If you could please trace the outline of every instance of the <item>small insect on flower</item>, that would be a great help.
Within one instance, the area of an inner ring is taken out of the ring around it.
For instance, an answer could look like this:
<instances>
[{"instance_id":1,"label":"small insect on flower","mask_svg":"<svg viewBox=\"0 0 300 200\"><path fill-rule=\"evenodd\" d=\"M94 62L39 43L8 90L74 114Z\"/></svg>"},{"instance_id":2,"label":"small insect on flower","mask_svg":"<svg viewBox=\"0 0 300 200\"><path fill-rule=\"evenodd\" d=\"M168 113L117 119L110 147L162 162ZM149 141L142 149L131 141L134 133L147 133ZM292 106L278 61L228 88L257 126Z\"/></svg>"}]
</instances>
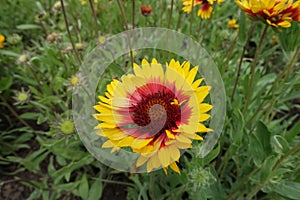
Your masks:
<instances>
[{"instance_id":1,"label":"small insect on flower","mask_svg":"<svg viewBox=\"0 0 300 200\"><path fill-rule=\"evenodd\" d=\"M142 5L141 7L141 11L142 15L147 16L151 14L152 10L152 6L150 5Z\"/></svg>"},{"instance_id":2,"label":"small insect on flower","mask_svg":"<svg viewBox=\"0 0 300 200\"><path fill-rule=\"evenodd\" d=\"M94 108L100 113L93 115L101 123L94 128L99 130L97 134L108 139L102 146L102 148L112 148L112 152L116 151L124 147L130 147L133 152L138 154L139 157L136 162L136 168L146 164L147 173L162 166L167 174L167 166L180 174L180 170L176 163L179 161L181 151L192 147L192 140L203 140L203 138L196 133L204 133L212 131L202 123L211 117L207 112L211 110L213 106L202 102L209 93L210 87L201 84L204 78L196 79L198 67L190 68L190 62L185 62L181 64L173 59L167 64L165 68L154 58L150 64L147 60L143 59L141 66L134 64L134 74L123 75L119 80L114 80L108 85L104 96L99 96L100 102Z\"/></svg>"}]
</instances>

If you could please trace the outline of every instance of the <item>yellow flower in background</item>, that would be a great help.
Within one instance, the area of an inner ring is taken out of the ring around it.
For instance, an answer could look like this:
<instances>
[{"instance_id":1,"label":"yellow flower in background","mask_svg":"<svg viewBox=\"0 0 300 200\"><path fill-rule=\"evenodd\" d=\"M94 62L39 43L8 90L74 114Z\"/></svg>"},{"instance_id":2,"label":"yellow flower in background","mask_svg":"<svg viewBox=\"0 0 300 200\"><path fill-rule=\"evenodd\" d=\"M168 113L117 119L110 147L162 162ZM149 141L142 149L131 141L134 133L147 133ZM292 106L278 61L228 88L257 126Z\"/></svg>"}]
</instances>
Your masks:
<instances>
[{"instance_id":1,"label":"yellow flower in background","mask_svg":"<svg viewBox=\"0 0 300 200\"><path fill-rule=\"evenodd\" d=\"M239 26L237 23L236 19L231 19L233 20L228 21L228 27L233 28L238 28Z\"/></svg>"},{"instance_id":2,"label":"yellow flower in background","mask_svg":"<svg viewBox=\"0 0 300 200\"><path fill-rule=\"evenodd\" d=\"M213 5L216 1L219 4L225 1L226 0L182 0L183 6L182 10L187 13L189 13L192 11L192 7L200 6L199 7L197 14L199 16L203 19L207 19L211 17L211 14L213 10Z\"/></svg>"},{"instance_id":3,"label":"yellow flower in background","mask_svg":"<svg viewBox=\"0 0 300 200\"><path fill-rule=\"evenodd\" d=\"M1 34L0 35L0 48L3 48L3 44L5 40L5 36Z\"/></svg>"},{"instance_id":4,"label":"yellow flower in background","mask_svg":"<svg viewBox=\"0 0 300 200\"><path fill-rule=\"evenodd\" d=\"M190 62L180 63L172 59L164 68L154 58L150 64L144 59L141 66L134 64L134 74L123 75L120 80L114 80L108 85L104 96L99 96L100 101L94 108L100 113L93 115L101 123L94 128L99 130L97 134L108 139L102 146L102 148L112 148L112 152L124 147L130 147L132 151L140 155L136 163L136 168L146 164L147 173L160 167L164 167L165 173L168 166L179 174L180 171L176 163L179 159L182 150L192 147L192 140L203 140L203 138L195 133L202 133L212 131L202 123L211 117L206 113L212 109L212 106L202 102L209 93L210 87L201 85L203 79L195 79L198 71L198 67L190 68Z\"/></svg>"},{"instance_id":5,"label":"yellow flower in background","mask_svg":"<svg viewBox=\"0 0 300 200\"><path fill-rule=\"evenodd\" d=\"M291 24L292 21L296 21L300 22L300 1L293 2L293 0L263 0L265 1L257 0L249 0L251 1L243 0L236 0L237 5L245 11L252 19L257 20L261 20L268 24L272 26L277 27L290 28Z\"/></svg>"},{"instance_id":6,"label":"yellow flower in background","mask_svg":"<svg viewBox=\"0 0 300 200\"><path fill-rule=\"evenodd\" d=\"M81 0L81 4L82 6L86 6L87 5L87 1L85 0Z\"/></svg>"},{"instance_id":7,"label":"yellow flower in background","mask_svg":"<svg viewBox=\"0 0 300 200\"><path fill-rule=\"evenodd\" d=\"M86 6L88 2L85 0L81 0L81 4L82 6ZM94 0L94 3L97 4L98 2L98 0Z\"/></svg>"}]
</instances>

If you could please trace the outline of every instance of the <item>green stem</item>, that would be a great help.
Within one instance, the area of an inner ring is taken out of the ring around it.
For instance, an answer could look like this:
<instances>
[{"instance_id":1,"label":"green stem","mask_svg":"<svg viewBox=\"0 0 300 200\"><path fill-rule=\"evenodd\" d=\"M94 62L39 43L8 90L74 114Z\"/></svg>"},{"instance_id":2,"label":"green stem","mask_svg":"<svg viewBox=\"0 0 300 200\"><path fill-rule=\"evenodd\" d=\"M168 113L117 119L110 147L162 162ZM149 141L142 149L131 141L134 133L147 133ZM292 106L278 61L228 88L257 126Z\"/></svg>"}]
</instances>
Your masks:
<instances>
[{"instance_id":1,"label":"green stem","mask_svg":"<svg viewBox=\"0 0 300 200\"><path fill-rule=\"evenodd\" d=\"M247 110L249 105L252 98L253 88L255 72L256 67L258 60L259 55L263 41L267 32L269 25L266 25L262 33L257 47L256 50L253 62L251 67L251 71L249 87L247 96L245 106L243 112L243 114L245 114Z\"/></svg>"},{"instance_id":2,"label":"green stem","mask_svg":"<svg viewBox=\"0 0 300 200\"><path fill-rule=\"evenodd\" d=\"M179 12L178 19L176 27L176 31L178 31L179 27L180 29L182 15L183 13L181 9Z\"/></svg>"},{"instance_id":3,"label":"green stem","mask_svg":"<svg viewBox=\"0 0 300 200\"><path fill-rule=\"evenodd\" d=\"M95 29L96 37L99 38L98 29L98 25L96 13L94 8L92 0L89 0L90 7L92 11L92 13L95 23Z\"/></svg>"},{"instance_id":4,"label":"green stem","mask_svg":"<svg viewBox=\"0 0 300 200\"><path fill-rule=\"evenodd\" d=\"M272 171L274 171L279 168L281 164L283 161L284 160L290 155L296 151L300 149L300 143L299 143L296 145L282 156L281 157L277 162L273 168L272 167ZM247 199L251 200L253 197L254 196L261 190L267 181L264 182L259 184L255 187L252 190L247 196L246 199Z\"/></svg>"},{"instance_id":5,"label":"green stem","mask_svg":"<svg viewBox=\"0 0 300 200\"><path fill-rule=\"evenodd\" d=\"M250 28L250 30L249 30L245 44L243 48L241 56L239 61L237 74L234 85L233 91L231 97L231 101L233 101L236 90L239 80L241 68L243 60L246 50L247 49L251 38L257 24L258 23L254 23Z\"/></svg>"},{"instance_id":6,"label":"green stem","mask_svg":"<svg viewBox=\"0 0 300 200\"><path fill-rule=\"evenodd\" d=\"M18 114L8 103L4 97L0 96L1 101L2 100L4 104L9 110L22 124L31 129L33 129L26 121L21 118Z\"/></svg>"},{"instance_id":7,"label":"green stem","mask_svg":"<svg viewBox=\"0 0 300 200\"><path fill-rule=\"evenodd\" d=\"M121 12L124 26L126 30L129 30L127 21L125 12L123 7L120 1L121 0L117 0L118 6ZM130 57L132 66L133 66L134 60L133 58L132 47L131 41L128 34L127 33L129 47L130 49Z\"/></svg>"},{"instance_id":8,"label":"green stem","mask_svg":"<svg viewBox=\"0 0 300 200\"><path fill-rule=\"evenodd\" d=\"M283 155L282 155L275 165L272 170L273 171L279 168L281 164L283 161L284 160L290 155L296 151L300 149L300 143L298 143L298 144L293 147L293 148L288 151Z\"/></svg>"},{"instance_id":9,"label":"green stem","mask_svg":"<svg viewBox=\"0 0 300 200\"><path fill-rule=\"evenodd\" d=\"M174 4L174 0L171 0L171 8L168 22L167 28L170 28L170 26L172 18L173 8Z\"/></svg>"},{"instance_id":10,"label":"green stem","mask_svg":"<svg viewBox=\"0 0 300 200\"><path fill-rule=\"evenodd\" d=\"M201 34L200 33L202 28L203 20L201 17L199 24L197 32L197 41L199 39Z\"/></svg>"},{"instance_id":11,"label":"green stem","mask_svg":"<svg viewBox=\"0 0 300 200\"><path fill-rule=\"evenodd\" d=\"M75 48L75 44L72 38L69 28L69 23L67 18L64 4L63 0L60 0L62 8L62 10L63 14L66 27L66 28L68 35L69 38L74 52L75 52L75 56L79 64L81 65L81 60L78 53L77 49Z\"/></svg>"},{"instance_id":12,"label":"green stem","mask_svg":"<svg viewBox=\"0 0 300 200\"><path fill-rule=\"evenodd\" d=\"M132 19L131 17L132 29L136 28L135 27L135 0L132 0Z\"/></svg>"},{"instance_id":13,"label":"green stem","mask_svg":"<svg viewBox=\"0 0 300 200\"><path fill-rule=\"evenodd\" d=\"M292 70L292 69L300 54L300 46L299 46L296 51L291 60L279 74L273 83L271 87L267 93L266 96L267 97L273 92L276 87L276 86L281 79L282 81L282 77L286 74L282 82L284 83L288 78ZM270 106L268 108L266 113L270 113L272 106L278 97L277 98L273 98L270 100L263 101L260 105L256 111L252 116L247 122L246 125L250 123L258 114L267 103L270 102ZM281 91L283 86L278 90Z\"/></svg>"},{"instance_id":14,"label":"green stem","mask_svg":"<svg viewBox=\"0 0 300 200\"><path fill-rule=\"evenodd\" d=\"M164 6L165 8L165 4L164 0L161 0L161 6L159 7L161 7L160 11L159 26L162 26L162 21L164 11L165 13L165 9Z\"/></svg>"},{"instance_id":15,"label":"green stem","mask_svg":"<svg viewBox=\"0 0 300 200\"><path fill-rule=\"evenodd\" d=\"M192 6L190 20L190 35L192 35L192 31L193 21L193 12L194 4L194 0L192 0Z\"/></svg>"},{"instance_id":16,"label":"green stem","mask_svg":"<svg viewBox=\"0 0 300 200\"><path fill-rule=\"evenodd\" d=\"M232 56L236 45L238 40L238 34L237 34L230 46L227 54L226 59L224 63L225 63L223 67L222 66L221 76L225 74L224 73L227 71L229 64L229 62Z\"/></svg>"},{"instance_id":17,"label":"green stem","mask_svg":"<svg viewBox=\"0 0 300 200\"><path fill-rule=\"evenodd\" d=\"M208 32L208 28L212 21L212 17L208 19L203 33L202 38L200 43L204 43L203 42L205 39L206 33Z\"/></svg>"},{"instance_id":18,"label":"green stem","mask_svg":"<svg viewBox=\"0 0 300 200\"><path fill-rule=\"evenodd\" d=\"M229 195L226 199L226 200L230 200L235 199L235 195L237 191L238 192L242 186L244 186L246 181L247 181L260 169L258 168L254 168L247 176L243 178L237 186Z\"/></svg>"},{"instance_id":19,"label":"green stem","mask_svg":"<svg viewBox=\"0 0 300 200\"><path fill-rule=\"evenodd\" d=\"M117 3L119 8L121 12L123 23L124 26L127 31L129 29L128 26L128 25L125 12L123 7L120 1L121 0L117 0Z\"/></svg>"}]
</instances>

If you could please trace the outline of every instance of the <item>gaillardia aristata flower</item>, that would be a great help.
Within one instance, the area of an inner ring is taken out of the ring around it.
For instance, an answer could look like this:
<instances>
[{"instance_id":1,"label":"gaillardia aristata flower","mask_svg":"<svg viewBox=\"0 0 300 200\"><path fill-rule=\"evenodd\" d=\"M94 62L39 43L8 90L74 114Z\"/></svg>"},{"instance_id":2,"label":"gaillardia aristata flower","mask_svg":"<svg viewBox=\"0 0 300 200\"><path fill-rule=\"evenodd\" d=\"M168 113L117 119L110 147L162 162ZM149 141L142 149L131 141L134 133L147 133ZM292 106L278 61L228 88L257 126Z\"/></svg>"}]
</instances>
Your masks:
<instances>
[{"instance_id":1,"label":"gaillardia aristata flower","mask_svg":"<svg viewBox=\"0 0 300 200\"><path fill-rule=\"evenodd\" d=\"M211 17L211 14L213 10L213 5L215 2L220 3L224 2L226 0L182 0L183 6L182 10L185 12L190 13L193 9L192 7L200 6L199 7L197 14L199 16L203 19L207 19Z\"/></svg>"},{"instance_id":2,"label":"gaillardia aristata flower","mask_svg":"<svg viewBox=\"0 0 300 200\"><path fill-rule=\"evenodd\" d=\"M101 123L94 128L100 130L97 134L108 139L102 146L104 148L112 148L112 152L124 147L130 147L133 152L140 155L135 164L137 168L146 163L147 173L162 166L166 172L168 166L175 171L180 173L179 169L176 163L179 159L182 150L192 147L192 140L203 140L203 138L197 134L212 131L202 123L211 117L206 113L212 109L212 106L202 102L209 93L210 87L201 84L203 79L194 80L198 71L198 67L190 68L190 62L185 62L181 65L178 61L172 60L166 64L165 68L154 59L149 63L144 59L141 67L135 63L133 68L134 74L123 75L119 80L114 80L108 85L104 96L99 96L100 101L94 108L100 113L93 115Z\"/></svg>"},{"instance_id":3,"label":"gaillardia aristata flower","mask_svg":"<svg viewBox=\"0 0 300 200\"><path fill-rule=\"evenodd\" d=\"M237 5L243 9L249 16L251 18L255 20L261 20L272 26L277 27L289 28L291 25L291 21L296 21L300 22L300 1L293 2L293 0L250 0L249 2L246 0L236 0Z\"/></svg>"}]
</instances>

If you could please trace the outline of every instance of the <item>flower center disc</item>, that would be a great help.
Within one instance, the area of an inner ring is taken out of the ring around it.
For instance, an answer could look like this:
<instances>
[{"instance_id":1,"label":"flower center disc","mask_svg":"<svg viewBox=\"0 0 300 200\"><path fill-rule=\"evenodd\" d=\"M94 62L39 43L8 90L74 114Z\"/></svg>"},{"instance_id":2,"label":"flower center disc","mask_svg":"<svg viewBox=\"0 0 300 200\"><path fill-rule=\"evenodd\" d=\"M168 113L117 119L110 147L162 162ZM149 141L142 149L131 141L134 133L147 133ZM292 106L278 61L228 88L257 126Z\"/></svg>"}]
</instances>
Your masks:
<instances>
[{"instance_id":1,"label":"flower center disc","mask_svg":"<svg viewBox=\"0 0 300 200\"><path fill-rule=\"evenodd\" d=\"M180 104L174 102L178 102L174 94L171 90L164 86L156 83L149 83L137 89L132 96L131 99L137 103L131 106L131 117L136 126L138 126L138 131L133 135L141 137L153 137L153 135L157 134L157 137L163 133L167 130L174 130L178 129L177 123L180 124L181 114Z\"/></svg>"}]
</instances>

